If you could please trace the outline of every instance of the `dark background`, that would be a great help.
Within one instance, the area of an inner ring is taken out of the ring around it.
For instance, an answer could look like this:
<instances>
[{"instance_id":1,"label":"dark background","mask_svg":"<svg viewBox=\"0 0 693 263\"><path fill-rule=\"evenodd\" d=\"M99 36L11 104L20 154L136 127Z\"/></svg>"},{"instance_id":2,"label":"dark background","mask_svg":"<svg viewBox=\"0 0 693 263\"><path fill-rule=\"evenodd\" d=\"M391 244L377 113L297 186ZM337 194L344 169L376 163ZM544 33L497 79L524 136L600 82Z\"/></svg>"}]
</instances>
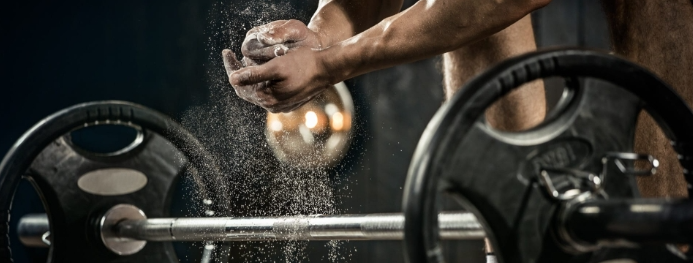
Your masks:
<instances>
[{"instance_id":1,"label":"dark background","mask_svg":"<svg viewBox=\"0 0 693 263\"><path fill-rule=\"evenodd\" d=\"M238 51L240 37L251 26L281 18L297 18L307 22L317 5L315 0L272 1L260 0L245 2L197 0L151 1L11 1L3 3L0 14L0 153L6 152L22 133L43 118L54 112L77 103L98 100L124 100L139 103L180 119L190 107L207 103L211 87L217 87L226 80L213 79L224 69L218 67L220 48L231 47ZM437 68L438 58L426 60L375 72L348 81L357 107L357 131L352 153L338 171L352 182L349 196L341 200L344 212L357 213L399 212L406 171L418 139L430 118L443 101L442 78ZM609 49L607 26L598 0L555 0L552 4L534 13L535 34L539 46L576 45ZM351 262L402 262L401 242L351 242L344 245ZM42 208L30 185L23 183L17 193L11 218L16 219L29 212L40 212ZM471 263L482 259L480 242L467 242L465 246L458 246L458 257L469 258ZM12 246L17 262L28 262L27 250L14 238ZM274 13L270 9L261 11L251 8L262 3L284 6L283 12ZM311 257L314 262L321 262L324 243L316 242ZM257 13L242 15L235 13L248 8ZM552 99L557 93L550 88L547 96ZM405 6L411 5L415 1L407 0Z\"/></svg>"}]
</instances>

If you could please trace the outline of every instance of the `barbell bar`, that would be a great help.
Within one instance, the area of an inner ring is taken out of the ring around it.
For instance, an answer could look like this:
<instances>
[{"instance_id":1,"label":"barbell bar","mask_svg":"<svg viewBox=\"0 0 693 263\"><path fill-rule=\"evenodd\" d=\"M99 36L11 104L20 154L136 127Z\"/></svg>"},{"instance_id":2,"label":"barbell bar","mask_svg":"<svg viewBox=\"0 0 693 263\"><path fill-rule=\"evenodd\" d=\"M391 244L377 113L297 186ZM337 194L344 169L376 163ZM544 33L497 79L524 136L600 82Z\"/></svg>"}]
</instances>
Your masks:
<instances>
[{"instance_id":1,"label":"barbell bar","mask_svg":"<svg viewBox=\"0 0 693 263\"><path fill-rule=\"evenodd\" d=\"M161 242L176 241L269 241L292 240L310 241L325 240L403 240L404 216L400 213L353 214L333 215L307 215L264 217L147 218L137 206L122 204L110 208L97 222L102 240L108 249L119 255L128 255L136 253L149 241ZM693 241L693 202L684 200L646 199L631 200L592 200L581 202L565 207L557 218L556 234L564 243L566 249L584 252L594 248L598 245L616 247L636 247L641 244L664 243L685 243ZM438 217L440 238L444 240L479 240L485 237L482 225L472 213L460 211L440 212ZM44 240L44 242L24 242L28 246L44 246L46 233L49 228L46 216L30 215L21 219L19 225L20 240Z\"/></svg>"},{"instance_id":2,"label":"barbell bar","mask_svg":"<svg viewBox=\"0 0 693 263\"><path fill-rule=\"evenodd\" d=\"M372 214L358 215L354 214L336 215L320 215L243 218L222 217L214 218L161 218L138 220L127 220L117 223L112 230L117 237L151 241L256 241L279 240L402 240L404 219L401 213L391 214ZM482 227L471 213L463 212L447 212L439 214L440 233L442 239L481 239L485 237Z\"/></svg>"}]
</instances>

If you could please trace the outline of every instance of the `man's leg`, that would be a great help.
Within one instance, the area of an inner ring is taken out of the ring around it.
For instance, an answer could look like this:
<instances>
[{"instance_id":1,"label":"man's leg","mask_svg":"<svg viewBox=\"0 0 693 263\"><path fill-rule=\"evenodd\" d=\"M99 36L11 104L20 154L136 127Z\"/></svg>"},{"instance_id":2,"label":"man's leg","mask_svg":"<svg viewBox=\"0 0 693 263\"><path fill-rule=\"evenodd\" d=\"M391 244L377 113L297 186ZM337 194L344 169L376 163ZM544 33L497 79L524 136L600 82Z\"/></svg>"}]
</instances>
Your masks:
<instances>
[{"instance_id":1,"label":"man's leg","mask_svg":"<svg viewBox=\"0 0 693 263\"><path fill-rule=\"evenodd\" d=\"M443 55L444 86L446 95L446 99L450 99L464 84L473 77L483 72L493 65L508 58L536 50L536 46L531 23L531 19L529 15L509 27L485 39ZM546 107L544 89L541 80L531 83L519 90L515 90L487 110L487 119L492 126L501 130L521 130L532 127L542 121L545 115ZM496 260L490 245L486 239L487 263L495 263Z\"/></svg>"},{"instance_id":2,"label":"man's leg","mask_svg":"<svg viewBox=\"0 0 693 263\"><path fill-rule=\"evenodd\" d=\"M693 5L690 0L623 0L619 1L609 0L603 2L610 22L613 47L616 53L644 66L652 71L669 84L682 96L690 107L693 103ZM668 141L656 124L648 115L640 114L638 121L635 142L635 151L651 154L660 160L661 167L655 176L638 178L638 184L643 196L654 197L670 196L675 197L683 197L687 196L686 186L676 154L669 145Z\"/></svg>"},{"instance_id":3,"label":"man's leg","mask_svg":"<svg viewBox=\"0 0 693 263\"><path fill-rule=\"evenodd\" d=\"M446 93L446 99L450 99L464 84L473 77L483 72L496 63L524 53L536 50L536 45L529 15L509 27L485 39L443 55L444 84ZM538 81L531 83L519 90L514 91L487 110L487 119L493 127L503 130L522 130L533 126L542 121L545 115L545 96L542 82Z\"/></svg>"}]
</instances>

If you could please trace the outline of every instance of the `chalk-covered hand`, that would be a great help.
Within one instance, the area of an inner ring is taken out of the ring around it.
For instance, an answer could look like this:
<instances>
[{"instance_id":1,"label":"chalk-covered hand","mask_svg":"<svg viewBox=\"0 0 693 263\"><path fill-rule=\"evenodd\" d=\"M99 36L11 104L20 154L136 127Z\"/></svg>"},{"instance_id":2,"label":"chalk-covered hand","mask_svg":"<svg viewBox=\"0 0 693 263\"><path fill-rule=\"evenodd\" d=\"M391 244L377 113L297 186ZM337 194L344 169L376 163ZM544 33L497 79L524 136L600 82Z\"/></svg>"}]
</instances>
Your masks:
<instances>
[{"instance_id":1,"label":"chalk-covered hand","mask_svg":"<svg viewBox=\"0 0 693 263\"><path fill-rule=\"evenodd\" d=\"M224 50L222 55L229 80L238 95L245 100L262 107L271 112L289 112L301 106L333 84L327 70L323 64L323 60L320 55L320 51L306 47L298 47L261 65L249 66L244 67L230 50Z\"/></svg>"},{"instance_id":2,"label":"chalk-covered hand","mask_svg":"<svg viewBox=\"0 0 693 263\"><path fill-rule=\"evenodd\" d=\"M245 100L260 106L271 112L289 112L301 106L330 86L326 72L317 54L321 46L318 34L310 29L303 23L297 20L279 20L251 29L247 34L241 48L243 63L239 62L234 53L229 50L224 50L222 55L229 80L235 90L237 95Z\"/></svg>"},{"instance_id":3,"label":"chalk-covered hand","mask_svg":"<svg viewBox=\"0 0 693 263\"><path fill-rule=\"evenodd\" d=\"M247 34L241 48L241 52L245 58L249 59L261 64L274 58L286 54L289 50L300 47L307 47L317 49L321 49L321 42L317 33L308 28L304 23L298 20L279 20L251 29Z\"/></svg>"}]
</instances>

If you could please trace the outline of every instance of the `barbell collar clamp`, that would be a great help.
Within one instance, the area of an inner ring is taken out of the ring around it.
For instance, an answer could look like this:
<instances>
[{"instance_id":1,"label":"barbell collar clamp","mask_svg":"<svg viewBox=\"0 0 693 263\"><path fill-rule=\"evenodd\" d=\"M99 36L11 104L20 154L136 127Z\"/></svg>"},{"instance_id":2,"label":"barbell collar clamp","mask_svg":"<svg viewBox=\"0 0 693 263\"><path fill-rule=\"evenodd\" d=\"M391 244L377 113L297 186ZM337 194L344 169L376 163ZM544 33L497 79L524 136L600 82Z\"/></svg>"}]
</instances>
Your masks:
<instances>
[{"instance_id":1,"label":"barbell collar clamp","mask_svg":"<svg viewBox=\"0 0 693 263\"><path fill-rule=\"evenodd\" d=\"M589 199L582 202L576 202L564 208L561 221L556 224L563 237L569 236L569 238L561 238L574 248L591 248L595 249L601 247L638 247L642 244L664 244L668 243L685 244L693 243L693 202L686 199L673 200L665 199L617 199L605 200ZM582 249L576 252L587 252Z\"/></svg>"}]
</instances>

